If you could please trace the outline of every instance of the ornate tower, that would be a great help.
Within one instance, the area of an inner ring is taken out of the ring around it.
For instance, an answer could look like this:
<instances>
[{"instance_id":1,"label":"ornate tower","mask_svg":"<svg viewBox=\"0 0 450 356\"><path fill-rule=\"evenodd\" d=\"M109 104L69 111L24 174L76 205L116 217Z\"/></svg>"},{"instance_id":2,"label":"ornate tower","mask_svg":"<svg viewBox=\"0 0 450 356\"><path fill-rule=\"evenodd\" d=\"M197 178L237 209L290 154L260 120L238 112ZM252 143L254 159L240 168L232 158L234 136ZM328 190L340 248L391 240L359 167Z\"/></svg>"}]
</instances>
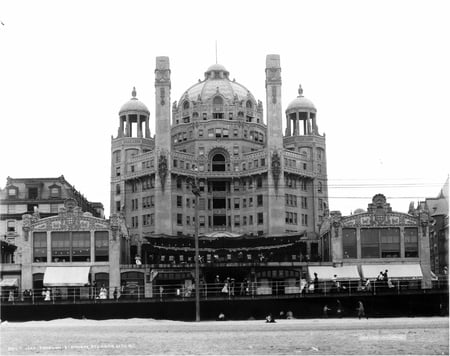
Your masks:
<instances>
[{"instance_id":1,"label":"ornate tower","mask_svg":"<svg viewBox=\"0 0 450 356\"><path fill-rule=\"evenodd\" d=\"M307 230L311 238L318 233L323 219L328 213L327 167L325 134L320 135L316 119L317 110L313 102L304 96L302 87L299 85L298 96L288 106L286 110L286 135L284 141L286 150L300 153L302 158L303 170L310 174L305 174L305 183L301 199L305 201L302 204L305 209L301 212L308 215ZM302 219L306 219L303 215Z\"/></svg>"},{"instance_id":2,"label":"ornate tower","mask_svg":"<svg viewBox=\"0 0 450 356\"><path fill-rule=\"evenodd\" d=\"M282 123L281 84L281 74L280 59L279 55L267 55L266 60L266 95L267 117L267 150L269 165L267 184L268 184L267 194L268 208L267 212L268 228L268 234L279 234L285 232L285 199L283 175L283 146Z\"/></svg>"},{"instance_id":3,"label":"ornate tower","mask_svg":"<svg viewBox=\"0 0 450 356\"><path fill-rule=\"evenodd\" d=\"M157 167L155 194L155 233L173 235L172 222L175 217L172 214L172 203L171 170L171 143L170 120L170 91L171 87L169 58L164 56L156 57L155 82L155 111L156 123L155 152Z\"/></svg>"}]
</instances>

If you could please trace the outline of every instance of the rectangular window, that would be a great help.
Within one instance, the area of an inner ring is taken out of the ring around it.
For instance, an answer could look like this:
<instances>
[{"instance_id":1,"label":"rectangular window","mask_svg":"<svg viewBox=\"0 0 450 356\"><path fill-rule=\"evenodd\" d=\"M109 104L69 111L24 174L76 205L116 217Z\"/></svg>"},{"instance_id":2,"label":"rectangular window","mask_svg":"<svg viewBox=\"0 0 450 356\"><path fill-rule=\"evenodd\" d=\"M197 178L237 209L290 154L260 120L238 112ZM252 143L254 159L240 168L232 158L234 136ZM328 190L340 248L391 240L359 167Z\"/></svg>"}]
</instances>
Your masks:
<instances>
[{"instance_id":1,"label":"rectangular window","mask_svg":"<svg viewBox=\"0 0 450 356\"><path fill-rule=\"evenodd\" d=\"M243 225L246 226L247 224L247 216L243 216Z\"/></svg>"},{"instance_id":2,"label":"rectangular window","mask_svg":"<svg viewBox=\"0 0 450 356\"><path fill-rule=\"evenodd\" d=\"M361 228L361 258L379 258L380 256L379 233L378 229L372 228L373 229Z\"/></svg>"},{"instance_id":3,"label":"rectangular window","mask_svg":"<svg viewBox=\"0 0 450 356\"><path fill-rule=\"evenodd\" d=\"M34 232L33 235L33 261L36 262L47 262L47 233L45 232Z\"/></svg>"},{"instance_id":4,"label":"rectangular window","mask_svg":"<svg viewBox=\"0 0 450 356\"><path fill-rule=\"evenodd\" d=\"M199 129L198 133L199 137L203 137L203 129Z\"/></svg>"},{"instance_id":5,"label":"rectangular window","mask_svg":"<svg viewBox=\"0 0 450 356\"><path fill-rule=\"evenodd\" d=\"M109 232L105 231L95 231L94 237L95 239L95 262L101 262L108 261L109 259Z\"/></svg>"},{"instance_id":6,"label":"rectangular window","mask_svg":"<svg viewBox=\"0 0 450 356\"><path fill-rule=\"evenodd\" d=\"M233 135L234 137L238 137L238 129L234 129L233 131Z\"/></svg>"},{"instance_id":7,"label":"rectangular window","mask_svg":"<svg viewBox=\"0 0 450 356\"><path fill-rule=\"evenodd\" d=\"M121 174L120 170L121 168L120 167L116 167L115 173L116 171L116 176L120 176Z\"/></svg>"},{"instance_id":8,"label":"rectangular window","mask_svg":"<svg viewBox=\"0 0 450 356\"><path fill-rule=\"evenodd\" d=\"M243 208L247 208L247 199L245 198L243 198Z\"/></svg>"},{"instance_id":9,"label":"rectangular window","mask_svg":"<svg viewBox=\"0 0 450 356\"><path fill-rule=\"evenodd\" d=\"M418 232L417 228L413 227L407 227L404 229L405 247L405 257L418 257Z\"/></svg>"},{"instance_id":10,"label":"rectangular window","mask_svg":"<svg viewBox=\"0 0 450 356\"><path fill-rule=\"evenodd\" d=\"M234 198L234 209L240 209L240 198Z\"/></svg>"},{"instance_id":11,"label":"rectangular window","mask_svg":"<svg viewBox=\"0 0 450 356\"><path fill-rule=\"evenodd\" d=\"M263 214L264 213L258 213L257 216L257 221L258 225L260 225L264 223Z\"/></svg>"},{"instance_id":12,"label":"rectangular window","mask_svg":"<svg viewBox=\"0 0 450 356\"><path fill-rule=\"evenodd\" d=\"M178 208L182 208L182 196L177 196L177 206Z\"/></svg>"},{"instance_id":13,"label":"rectangular window","mask_svg":"<svg viewBox=\"0 0 450 356\"><path fill-rule=\"evenodd\" d=\"M301 197L301 206L303 209L307 209L308 207L307 201L307 197Z\"/></svg>"},{"instance_id":14,"label":"rectangular window","mask_svg":"<svg viewBox=\"0 0 450 356\"><path fill-rule=\"evenodd\" d=\"M235 215L234 218L234 226L240 226L240 217L239 215Z\"/></svg>"},{"instance_id":15,"label":"rectangular window","mask_svg":"<svg viewBox=\"0 0 450 356\"><path fill-rule=\"evenodd\" d=\"M51 253L53 262L70 262L71 248L71 243L70 232L63 231L65 232L51 232Z\"/></svg>"},{"instance_id":16,"label":"rectangular window","mask_svg":"<svg viewBox=\"0 0 450 356\"><path fill-rule=\"evenodd\" d=\"M10 220L8 221L7 222L7 232L15 232L16 229L15 222L14 220Z\"/></svg>"},{"instance_id":17,"label":"rectangular window","mask_svg":"<svg viewBox=\"0 0 450 356\"><path fill-rule=\"evenodd\" d=\"M253 215L250 215L249 218L249 225L253 225Z\"/></svg>"},{"instance_id":18,"label":"rectangular window","mask_svg":"<svg viewBox=\"0 0 450 356\"><path fill-rule=\"evenodd\" d=\"M177 215L177 225L182 225L183 223L183 215L179 213Z\"/></svg>"},{"instance_id":19,"label":"rectangular window","mask_svg":"<svg viewBox=\"0 0 450 356\"><path fill-rule=\"evenodd\" d=\"M344 258L357 258L357 244L356 233L356 229L350 228L343 228L342 232L343 236L343 248Z\"/></svg>"},{"instance_id":20,"label":"rectangular window","mask_svg":"<svg viewBox=\"0 0 450 356\"><path fill-rule=\"evenodd\" d=\"M258 207L263 206L263 195L257 195L257 205Z\"/></svg>"},{"instance_id":21,"label":"rectangular window","mask_svg":"<svg viewBox=\"0 0 450 356\"><path fill-rule=\"evenodd\" d=\"M380 233L381 251L381 258L400 258L400 232L399 228L382 228L384 229L379 229Z\"/></svg>"},{"instance_id":22,"label":"rectangular window","mask_svg":"<svg viewBox=\"0 0 450 356\"><path fill-rule=\"evenodd\" d=\"M251 197L249 197L249 205L247 206L252 207L253 207L253 198Z\"/></svg>"},{"instance_id":23,"label":"rectangular window","mask_svg":"<svg viewBox=\"0 0 450 356\"><path fill-rule=\"evenodd\" d=\"M199 226L201 227L205 227L205 216L199 216Z\"/></svg>"},{"instance_id":24,"label":"rectangular window","mask_svg":"<svg viewBox=\"0 0 450 356\"><path fill-rule=\"evenodd\" d=\"M262 188L262 177L257 177L257 188Z\"/></svg>"}]
</instances>

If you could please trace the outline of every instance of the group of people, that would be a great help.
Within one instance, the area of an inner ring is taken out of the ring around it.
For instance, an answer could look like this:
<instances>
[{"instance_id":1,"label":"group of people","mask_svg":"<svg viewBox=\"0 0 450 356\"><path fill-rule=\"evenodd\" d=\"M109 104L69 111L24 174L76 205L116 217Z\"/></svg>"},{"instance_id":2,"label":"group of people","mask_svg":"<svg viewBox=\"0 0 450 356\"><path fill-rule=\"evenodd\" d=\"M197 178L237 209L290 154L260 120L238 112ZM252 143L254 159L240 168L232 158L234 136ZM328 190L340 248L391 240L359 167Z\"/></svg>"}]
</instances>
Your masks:
<instances>
[{"instance_id":1,"label":"group of people","mask_svg":"<svg viewBox=\"0 0 450 356\"><path fill-rule=\"evenodd\" d=\"M392 283L391 279L388 276L388 271L387 268L384 272L382 271L381 270L376 280L377 284L379 285L383 285L389 288L393 288L394 286Z\"/></svg>"},{"instance_id":2,"label":"group of people","mask_svg":"<svg viewBox=\"0 0 450 356\"><path fill-rule=\"evenodd\" d=\"M368 319L368 316L366 315L364 306L362 302L363 301L358 301L358 305L356 309L358 318L360 319L366 317L364 318ZM337 300L336 301L336 314L335 314L338 318L342 318L344 311L341 303L339 299ZM322 314L324 318L328 318L328 312L332 311L332 309L328 307L327 303L323 308L323 314Z\"/></svg>"}]
</instances>

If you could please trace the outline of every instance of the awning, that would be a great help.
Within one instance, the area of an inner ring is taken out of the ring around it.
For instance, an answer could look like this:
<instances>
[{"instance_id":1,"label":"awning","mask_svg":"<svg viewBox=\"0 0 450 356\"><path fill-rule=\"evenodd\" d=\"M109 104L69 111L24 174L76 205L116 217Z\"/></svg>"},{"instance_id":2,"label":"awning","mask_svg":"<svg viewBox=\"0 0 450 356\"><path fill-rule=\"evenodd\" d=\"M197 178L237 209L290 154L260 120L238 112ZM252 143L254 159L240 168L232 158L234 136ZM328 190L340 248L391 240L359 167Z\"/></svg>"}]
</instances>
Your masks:
<instances>
[{"instance_id":1,"label":"awning","mask_svg":"<svg viewBox=\"0 0 450 356\"><path fill-rule=\"evenodd\" d=\"M18 279L16 278L10 278L8 279L4 279L0 281L0 287L18 287Z\"/></svg>"},{"instance_id":2,"label":"awning","mask_svg":"<svg viewBox=\"0 0 450 356\"><path fill-rule=\"evenodd\" d=\"M84 286L89 284L89 275L90 267L47 267L44 276L43 284L48 287L59 286Z\"/></svg>"},{"instance_id":3,"label":"awning","mask_svg":"<svg viewBox=\"0 0 450 356\"><path fill-rule=\"evenodd\" d=\"M335 274L337 277L337 279L343 279L350 280L348 279L359 280L360 276L356 265L350 265L348 266L335 267L329 266L308 266L308 272L310 279L314 279L314 273L317 273L318 280L332 280Z\"/></svg>"},{"instance_id":4,"label":"awning","mask_svg":"<svg viewBox=\"0 0 450 356\"><path fill-rule=\"evenodd\" d=\"M390 264L386 264L366 265L361 266L362 273L364 278L369 279L376 279L380 273L385 271L387 268L388 272L388 277L396 279L400 278L417 279L422 279L423 276L420 264Z\"/></svg>"}]
</instances>

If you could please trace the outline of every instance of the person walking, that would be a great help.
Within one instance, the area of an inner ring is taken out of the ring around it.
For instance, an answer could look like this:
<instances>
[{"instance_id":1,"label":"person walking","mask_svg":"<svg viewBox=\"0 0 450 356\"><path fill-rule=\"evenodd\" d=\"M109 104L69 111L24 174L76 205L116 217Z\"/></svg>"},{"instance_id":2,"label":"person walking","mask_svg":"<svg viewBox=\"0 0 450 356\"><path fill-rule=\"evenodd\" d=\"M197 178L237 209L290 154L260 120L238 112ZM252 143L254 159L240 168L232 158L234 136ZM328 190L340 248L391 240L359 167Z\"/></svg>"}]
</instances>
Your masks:
<instances>
[{"instance_id":1,"label":"person walking","mask_svg":"<svg viewBox=\"0 0 450 356\"><path fill-rule=\"evenodd\" d=\"M339 299L337 300L337 304L336 315L339 317L337 318L342 318L343 311L341 303Z\"/></svg>"},{"instance_id":2,"label":"person walking","mask_svg":"<svg viewBox=\"0 0 450 356\"><path fill-rule=\"evenodd\" d=\"M332 310L329 307L328 309L328 305L325 305L323 308L323 318L328 318L328 312Z\"/></svg>"},{"instance_id":3,"label":"person walking","mask_svg":"<svg viewBox=\"0 0 450 356\"><path fill-rule=\"evenodd\" d=\"M319 293L319 281L318 276L316 272L314 272L314 278L313 283L314 289L314 293Z\"/></svg>"},{"instance_id":4,"label":"person walking","mask_svg":"<svg viewBox=\"0 0 450 356\"><path fill-rule=\"evenodd\" d=\"M357 310L358 314L358 318L361 319L361 317L366 317L367 320L368 318L368 316L366 316L364 306L362 302L363 301L358 301L358 306Z\"/></svg>"}]
</instances>

